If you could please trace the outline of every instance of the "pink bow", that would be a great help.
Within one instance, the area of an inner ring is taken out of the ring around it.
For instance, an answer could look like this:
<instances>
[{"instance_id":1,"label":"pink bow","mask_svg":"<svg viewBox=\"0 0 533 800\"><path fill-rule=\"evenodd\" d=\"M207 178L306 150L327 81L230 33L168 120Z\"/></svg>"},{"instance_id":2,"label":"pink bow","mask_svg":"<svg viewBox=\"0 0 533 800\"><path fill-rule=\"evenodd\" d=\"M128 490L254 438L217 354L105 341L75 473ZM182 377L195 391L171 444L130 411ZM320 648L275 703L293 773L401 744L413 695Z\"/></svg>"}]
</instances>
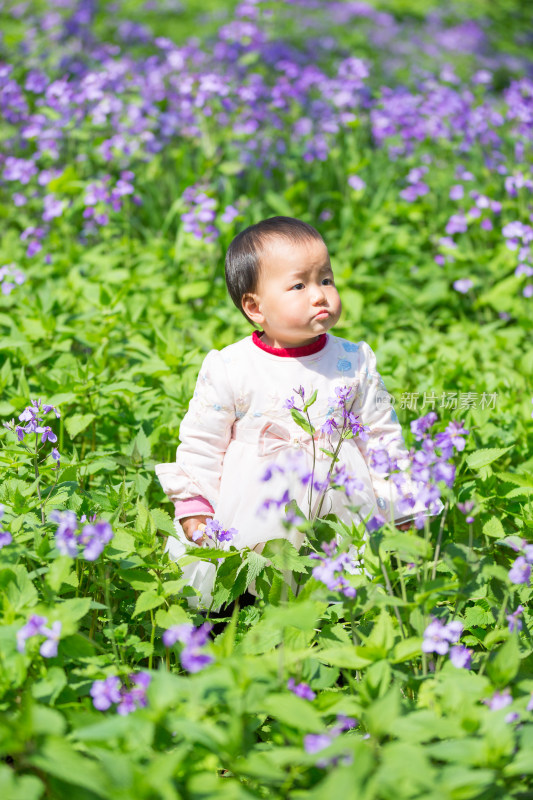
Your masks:
<instances>
[{"instance_id":1,"label":"pink bow","mask_svg":"<svg viewBox=\"0 0 533 800\"><path fill-rule=\"evenodd\" d=\"M259 445L259 455L262 456L272 455L288 447L293 447L299 449L305 449L312 457L313 453L312 436L303 434L296 436L291 436L291 432L285 427L277 423L269 422L260 430L258 443ZM323 437L317 432L314 438L315 442L316 458L324 459L328 457L320 450L320 444L324 447Z\"/></svg>"}]
</instances>

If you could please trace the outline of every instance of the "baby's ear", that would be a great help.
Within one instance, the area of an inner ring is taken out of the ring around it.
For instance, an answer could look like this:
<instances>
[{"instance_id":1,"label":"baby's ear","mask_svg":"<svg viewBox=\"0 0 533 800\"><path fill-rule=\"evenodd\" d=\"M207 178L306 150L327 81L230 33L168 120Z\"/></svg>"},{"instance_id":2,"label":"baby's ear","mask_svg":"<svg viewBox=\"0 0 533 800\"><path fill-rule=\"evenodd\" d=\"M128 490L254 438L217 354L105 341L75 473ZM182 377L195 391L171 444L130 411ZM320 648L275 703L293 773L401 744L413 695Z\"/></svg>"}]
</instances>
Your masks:
<instances>
[{"instance_id":1,"label":"baby's ear","mask_svg":"<svg viewBox=\"0 0 533 800\"><path fill-rule=\"evenodd\" d=\"M242 308L247 317L253 322L260 325L264 322L264 317L260 309L258 299L256 295L252 293L248 293L242 296Z\"/></svg>"}]
</instances>

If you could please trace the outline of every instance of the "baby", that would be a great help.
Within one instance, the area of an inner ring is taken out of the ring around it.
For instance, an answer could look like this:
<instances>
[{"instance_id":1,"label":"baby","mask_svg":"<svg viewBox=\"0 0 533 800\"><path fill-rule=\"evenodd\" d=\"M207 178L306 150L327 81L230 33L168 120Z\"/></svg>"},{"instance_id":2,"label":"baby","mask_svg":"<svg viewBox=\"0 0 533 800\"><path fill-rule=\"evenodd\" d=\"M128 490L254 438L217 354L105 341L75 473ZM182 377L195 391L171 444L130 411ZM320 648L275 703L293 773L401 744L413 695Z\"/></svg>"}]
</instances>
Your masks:
<instances>
[{"instance_id":1,"label":"baby","mask_svg":"<svg viewBox=\"0 0 533 800\"><path fill-rule=\"evenodd\" d=\"M284 494L291 482L291 496L305 513L318 511L307 506L310 479L296 480L287 473L287 464L297 465L297 473L309 476L315 451L314 483L324 481L332 461L320 449L333 450L338 440L334 416L342 411L334 401L348 387L354 400L351 410L360 425L366 426L365 434L343 441L337 466L353 479L349 502L344 490L330 490L319 514L333 513L350 525L354 518L346 502L358 507L360 518L395 519L402 524L424 510L414 507L409 518L394 513L396 489L372 464L371 449L387 450L388 455L406 463L406 451L399 422L391 406L372 351L366 342L355 343L328 333L340 319L341 305L326 245L318 232L308 223L289 217L273 217L246 228L230 243L225 262L226 285L234 304L259 331L219 351L211 350L203 362L187 414L182 420L176 462L158 464L155 469L165 493L174 502L177 538L170 538L166 547L171 557L179 561L193 541L201 546L206 538L200 532L208 519L215 517L224 530L232 529L231 545L261 550L267 539L288 538L299 548L305 537L295 530L288 533L282 521L283 503L278 514L259 512ZM314 443L291 417L291 399L302 389L306 400L317 390L317 400L308 410L316 431ZM214 566L208 562L184 565L184 576L208 603L213 583ZM328 418L333 419L328 428L322 424Z\"/></svg>"}]
</instances>

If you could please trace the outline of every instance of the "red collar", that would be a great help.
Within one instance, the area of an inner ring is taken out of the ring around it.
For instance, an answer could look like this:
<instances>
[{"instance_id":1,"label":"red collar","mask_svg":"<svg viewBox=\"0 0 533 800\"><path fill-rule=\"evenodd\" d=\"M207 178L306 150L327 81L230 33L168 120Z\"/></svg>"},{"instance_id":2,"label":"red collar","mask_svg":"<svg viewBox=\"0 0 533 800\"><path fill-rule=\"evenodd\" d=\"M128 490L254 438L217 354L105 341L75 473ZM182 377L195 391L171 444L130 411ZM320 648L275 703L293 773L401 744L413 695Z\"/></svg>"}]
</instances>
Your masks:
<instances>
[{"instance_id":1,"label":"red collar","mask_svg":"<svg viewBox=\"0 0 533 800\"><path fill-rule=\"evenodd\" d=\"M266 345L261 339L258 332L254 331L252 335L253 343L262 350L270 354L282 357L289 357L296 358L314 354L322 350L326 344L327 340L327 334L325 333L320 335L318 340L308 345L298 347L286 348L277 348Z\"/></svg>"}]
</instances>

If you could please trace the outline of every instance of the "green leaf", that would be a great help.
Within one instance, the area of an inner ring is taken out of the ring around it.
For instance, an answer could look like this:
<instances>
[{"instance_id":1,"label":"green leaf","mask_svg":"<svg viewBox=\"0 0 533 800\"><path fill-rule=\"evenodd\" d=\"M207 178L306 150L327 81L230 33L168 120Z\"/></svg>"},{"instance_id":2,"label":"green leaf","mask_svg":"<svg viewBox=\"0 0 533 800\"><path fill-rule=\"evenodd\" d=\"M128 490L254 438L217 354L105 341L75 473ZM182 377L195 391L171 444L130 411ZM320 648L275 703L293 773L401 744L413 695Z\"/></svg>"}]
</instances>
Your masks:
<instances>
[{"instance_id":1,"label":"green leaf","mask_svg":"<svg viewBox=\"0 0 533 800\"><path fill-rule=\"evenodd\" d=\"M295 572L302 573L306 571L308 565L308 561L307 557L299 555L295 547L287 539L274 539L266 542L262 552L262 556L270 560L273 566L281 570L291 570Z\"/></svg>"},{"instance_id":2,"label":"green leaf","mask_svg":"<svg viewBox=\"0 0 533 800\"><path fill-rule=\"evenodd\" d=\"M491 657L487 665L487 672L492 681L498 686L502 687L507 686L517 674L520 666L520 652L518 644L518 638L515 632L501 647L499 647Z\"/></svg>"},{"instance_id":3,"label":"green leaf","mask_svg":"<svg viewBox=\"0 0 533 800\"><path fill-rule=\"evenodd\" d=\"M73 569L73 559L66 555L62 555L52 561L46 576L46 581L50 587L54 592L58 592L64 582L74 588L78 585L77 575L75 569Z\"/></svg>"},{"instance_id":4,"label":"green leaf","mask_svg":"<svg viewBox=\"0 0 533 800\"><path fill-rule=\"evenodd\" d=\"M483 528L483 533L489 537L498 538L505 538L505 532L501 522L499 518L495 517L491 517L488 521L484 523Z\"/></svg>"},{"instance_id":5,"label":"green leaf","mask_svg":"<svg viewBox=\"0 0 533 800\"><path fill-rule=\"evenodd\" d=\"M420 637L408 637L410 638L400 640L393 649L391 659L391 663L401 663L415 658L421 655L421 648L423 639Z\"/></svg>"},{"instance_id":6,"label":"green leaf","mask_svg":"<svg viewBox=\"0 0 533 800\"><path fill-rule=\"evenodd\" d=\"M145 612L153 609L161 605L165 602L165 598L161 595L157 594L154 590L149 590L141 593L137 599L133 616L137 616Z\"/></svg>"},{"instance_id":7,"label":"green leaf","mask_svg":"<svg viewBox=\"0 0 533 800\"><path fill-rule=\"evenodd\" d=\"M379 738L393 732L394 728L394 724L400 713L400 689L395 683L388 692L382 697L373 702L364 712L364 720L367 727L372 736Z\"/></svg>"},{"instance_id":8,"label":"green leaf","mask_svg":"<svg viewBox=\"0 0 533 800\"><path fill-rule=\"evenodd\" d=\"M265 193L264 197L267 204L277 215L294 217L294 210L284 197L270 190Z\"/></svg>"},{"instance_id":9,"label":"green leaf","mask_svg":"<svg viewBox=\"0 0 533 800\"><path fill-rule=\"evenodd\" d=\"M180 606L174 605L166 609L164 608L160 608L156 611L155 618L156 623L161 628L170 628L174 625L180 625L185 622L190 622L190 620L185 609Z\"/></svg>"},{"instance_id":10,"label":"green leaf","mask_svg":"<svg viewBox=\"0 0 533 800\"><path fill-rule=\"evenodd\" d=\"M45 786L36 776L30 775L17 775L12 768L4 764L0 764L0 796L8 800L39 800L43 795L45 791Z\"/></svg>"},{"instance_id":11,"label":"green leaf","mask_svg":"<svg viewBox=\"0 0 533 800\"><path fill-rule=\"evenodd\" d=\"M226 161L218 164L218 171L225 175L232 176L236 175L241 172L245 169L244 165L236 161Z\"/></svg>"},{"instance_id":12,"label":"green leaf","mask_svg":"<svg viewBox=\"0 0 533 800\"><path fill-rule=\"evenodd\" d=\"M479 469L491 463L499 458L511 449L511 447L505 448L484 448L468 455L466 461L469 467L474 470Z\"/></svg>"},{"instance_id":13,"label":"green leaf","mask_svg":"<svg viewBox=\"0 0 533 800\"><path fill-rule=\"evenodd\" d=\"M366 658L357 654L356 647L338 646L329 648L319 651L313 651L313 657L326 665L349 669L363 669L372 663L373 659Z\"/></svg>"},{"instance_id":14,"label":"green leaf","mask_svg":"<svg viewBox=\"0 0 533 800\"><path fill-rule=\"evenodd\" d=\"M107 799L109 795L109 787L100 766L93 760L76 751L71 744L64 739L59 739L55 737L50 737L45 740L38 753L27 757L27 762L46 775L51 775L58 778L71 786L78 786L89 790L98 796Z\"/></svg>"},{"instance_id":15,"label":"green leaf","mask_svg":"<svg viewBox=\"0 0 533 800\"><path fill-rule=\"evenodd\" d=\"M374 624L371 633L365 640L365 647L381 652L383 658L393 646L395 639L395 631L391 615L383 608L380 612L378 619Z\"/></svg>"},{"instance_id":16,"label":"green leaf","mask_svg":"<svg viewBox=\"0 0 533 800\"><path fill-rule=\"evenodd\" d=\"M210 281L206 280L197 280L199 281L194 281L181 285L179 289L179 297L180 301L185 302L189 300L197 299L205 297L208 293L210 291L211 285Z\"/></svg>"},{"instance_id":17,"label":"green leaf","mask_svg":"<svg viewBox=\"0 0 533 800\"><path fill-rule=\"evenodd\" d=\"M66 418L65 425L67 431L72 439L87 428L90 423L96 418L95 414L90 413L86 414L79 414Z\"/></svg>"},{"instance_id":18,"label":"green leaf","mask_svg":"<svg viewBox=\"0 0 533 800\"><path fill-rule=\"evenodd\" d=\"M304 412L306 411L315 403L317 396L318 391L316 389L312 394L310 398L306 401L303 408L304 408Z\"/></svg>"},{"instance_id":19,"label":"green leaf","mask_svg":"<svg viewBox=\"0 0 533 800\"><path fill-rule=\"evenodd\" d=\"M133 453L136 449L141 458L146 459L150 457L151 451L151 446L149 440L141 426L133 442Z\"/></svg>"},{"instance_id":20,"label":"green leaf","mask_svg":"<svg viewBox=\"0 0 533 800\"><path fill-rule=\"evenodd\" d=\"M301 412L296 409L291 409L291 415L296 424L306 432L311 435L315 434L315 429L309 423L307 419Z\"/></svg>"},{"instance_id":21,"label":"green leaf","mask_svg":"<svg viewBox=\"0 0 533 800\"><path fill-rule=\"evenodd\" d=\"M288 725L299 730L314 732L323 727L321 717L309 702L291 693L269 694L262 702L261 705L264 711L271 716Z\"/></svg>"},{"instance_id":22,"label":"green leaf","mask_svg":"<svg viewBox=\"0 0 533 800\"><path fill-rule=\"evenodd\" d=\"M160 508L155 508L150 510L149 514L156 528L157 529L162 531L171 535L175 535L176 532L173 520L167 512Z\"/></svg>"}]
</instances>

